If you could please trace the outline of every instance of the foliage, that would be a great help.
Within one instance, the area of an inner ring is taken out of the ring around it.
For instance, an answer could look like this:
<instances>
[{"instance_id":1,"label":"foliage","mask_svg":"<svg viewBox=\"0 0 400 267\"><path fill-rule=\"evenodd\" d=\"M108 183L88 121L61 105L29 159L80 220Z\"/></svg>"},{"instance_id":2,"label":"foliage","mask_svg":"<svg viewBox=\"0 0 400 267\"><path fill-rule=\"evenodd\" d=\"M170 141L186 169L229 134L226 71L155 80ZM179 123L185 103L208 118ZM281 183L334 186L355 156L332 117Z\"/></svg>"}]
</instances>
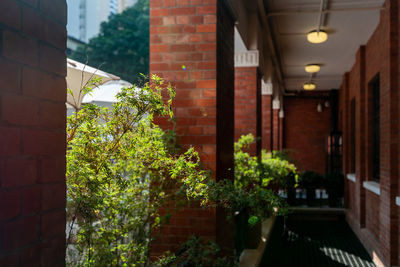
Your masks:
<instances>
[{"instance_id":1,"label":"foliage","mask_svg":"<svg viewBox=\"0 0 400 267\"><path fill-rule=\"evenodd\" d=\"M67 121L67 170L68 260L68 265L81 266L132 266L149 264L149 245L152 239L151 231L168 220L169 213L162 216L157 212L172 200L176 203L185 203L189 200L196 200L206 208L220 206L226 208L230 216L245 208L249 213L249 223L254 224L274 213L286 213L285 204L269 186L275 181L291 174L295 175L295 168L286 161L275 157L266 157L261 160L244 151L255 140L251 135L242 137L235 145L235 183L225 180L217 182L212 179L208 172L201 170L199 155L191 148L179 154L174 142L177 138L173 132L165 132L153 123L153 116L173 116L171 106L175 93L172 87L164 85L162 79L152 75L151 81L144 84L140 89L136 87L124 88L117 96L119 102L109 109L89 104L76 111ZM224 266L225 259L216 257L219 249L212 244L205 244L197 238L192 238L186 243L184 252L164 258L158 265L174 266L174 262L185 261L193 266L208 266L212 263L216 266ZM85 93L91 93L90 84L81 90ZM168 99L162 98L165 90L169 95Z\"/></svg>"},{"instance_id":2,"label":"foliage","mask_svg":"<svg viewBox=\"0 0 400 267\"><path fill-rule=\"evenodd\" d=\"M255 141L253 136L249 134L240 137L238 141L234 144L234 159L235 167L234 171L235 177L234 183L224 180L217 182L212 181L209 185L208 196L211 201L227 209L230 216L245 209L249 212L249 223L254 224L260 220L268 217L272 214L285 214L287 211L285 203L270 186L281 185L289 186L290 183L294 187L297 177L296 167L287 161L276 157L273 158L263 151L264 158L260 159L255 156L251 156L246 150ZM291 178L295 181L293 184L286 181Z\"/></svg>"},{"instance_id":3,"label":"foliage","mask_svg":"<svg viewBox=\"0 0 400 267\"><path fill-rule=\"evenodd\" d=\"M264 173L262 183L265 187L269 184L274 187L289 189L295 188L298 184L299 177L296 166L290 162L290 159L286 153L282 151L275 151L267 153L265 150L262 150L262 164Z\"/></svg>"},{"instance_id":4,"label":"foliage","mask_svg":"<svg viewBox=\"0 0 400 267\"><path fill-rule=\"evenodd\" d=\"M175 92L169 85L165 90L161 79L153 75L151 82L144 85L141 89L131 88L124 88L118 96L119 103L114 104L113 109L103 108L93 105L86 105L68 118L67 127L67 199L68 229L69 260L68 264L78 266L119 266L144 264L148 261L149 245L151 238L151 229L159 226L163 219L158 213L160 206L171 198L177 199L189 197L201 198L204 190L207 173L198 169L200 161L196 152L192 148L178 156L170 152L169 135L152 123L153 115L167 115L172 116L171 105ZM162 93L167 89L170 99L163 102Z\"/></svg>"},{"instance_id":5,"label":"foliage","mask_svg":"<svg viewBox=\"0 0 400 267\"><path fill-rule=\"evenodd\" d=\"M112 73L132 83L137 83L140 77L136 76L140 73L148 75L149 57L149 0L138 0L134 6L127 9L120 14L115 14L110 16L109 21L102 23L99 35L91 39L88 45L81 47L75 52L70 57L81 62L85 62L94 67L101 67L102 70Z\"/></svg>"},{"instance_id":6,"label":"foliage","mask_svg":"<svg viewBox=\"0 0 400 267\"><path fill-rule=\"evenodd\" d=\"M211 241L205 242L200 238L196 236L191 236L188 240L176 254L172 256L168 253L154 265L156 266L185 267L194 267L210 266L219 267L232 266L236 266L232 260L227 257L219 257L218 255L221 251L220 247L216 243Z\"/></svg>"},{"instance_id":7,"label":"foliage","mask_svg":"<svg viewBox=\"0 0 400 267\"><path fill-rule=\"evenodd\" d=\"M235 156L235 186L240 187L251 187L260 184L264 187L270 186L287 188L288 187L296 187L298 179L297 169L295 165L291 163L287 154L281 151L275 151L267 153L265 150L262 150L261 159L255 156L251 156L246 150L255 142L254 136L251 134L241 136L234 146Z\"/></svg>"}]
</instances>

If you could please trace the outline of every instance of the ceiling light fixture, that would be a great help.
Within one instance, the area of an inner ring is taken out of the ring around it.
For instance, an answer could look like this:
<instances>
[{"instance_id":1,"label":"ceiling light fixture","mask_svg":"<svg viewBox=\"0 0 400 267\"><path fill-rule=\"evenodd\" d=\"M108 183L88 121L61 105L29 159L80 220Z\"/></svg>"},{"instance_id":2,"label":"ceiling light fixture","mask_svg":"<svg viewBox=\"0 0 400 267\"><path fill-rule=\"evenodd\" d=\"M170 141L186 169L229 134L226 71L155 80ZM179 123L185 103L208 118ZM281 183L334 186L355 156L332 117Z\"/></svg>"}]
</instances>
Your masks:
<instances>
[{"instance_id":1,"label":"ceiling light fixture","mask_svg":"<svg viewBox=\"0 0 400 267\"><path fill-rule=\"evenodd\" d=\"M313 30L307 34L307 40L311 43L324 43L328 38L328 33L327 35L326 31L320 30Z\"/></svg>"},{"instance_id":2,"label":"ceiling light fixture","mask_svg":"<svg viewBox=\"0 0 400 267\"><path fill-rule=\"evenodd\" d=\"M309 91L316 89L316 85L315 83L310 81L311 82L307 82L303 84L303 89Z\"/></svg>"},{"instance_id":3,"label":"ceiling light fixture","mask_svg":"<svg viewBox=\"0 0 400 267\"><path fill-rule=\"evenodd\" d=\"M305 71L309 73L316 73L320 71L320 65L318 64L309 64L305 66Z\"/></svg>"}]
</instances>

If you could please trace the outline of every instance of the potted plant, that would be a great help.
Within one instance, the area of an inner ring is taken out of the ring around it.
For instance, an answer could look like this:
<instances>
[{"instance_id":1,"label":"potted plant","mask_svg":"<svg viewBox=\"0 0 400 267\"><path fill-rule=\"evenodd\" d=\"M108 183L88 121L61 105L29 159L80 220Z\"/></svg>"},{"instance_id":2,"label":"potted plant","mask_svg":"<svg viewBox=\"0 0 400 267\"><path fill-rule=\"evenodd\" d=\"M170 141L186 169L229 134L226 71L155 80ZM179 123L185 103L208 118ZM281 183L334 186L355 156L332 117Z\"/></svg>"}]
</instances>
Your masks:
<instances>
[{"instance_id":1,"label":"potted plant","mask_svg":"<svg viewBox=\"0 0 400 267\"><path fill-rule=\"evenodd\" d=\"M301 186L306 190L307 200L307 206L311 206L314 205L315 201L315 191L318 187L322 186L322 181L323 177L319 174L313 171L307 171L302 174L300 181Z\"/></svg>"},{"instance_id":2,"label":"potted plant","mask_svg":"<svg viewBox=\"0 0 400 267\"><path fill-rule=\"evenodd\" d=\"M324 175L324 178L323 183L326 190L328 194L328 202L330 207L336 207L340 206L340 198L342 198L344 194L344 177L342 173L338 172L332 172Z\"/></svg>"}]
</instances>

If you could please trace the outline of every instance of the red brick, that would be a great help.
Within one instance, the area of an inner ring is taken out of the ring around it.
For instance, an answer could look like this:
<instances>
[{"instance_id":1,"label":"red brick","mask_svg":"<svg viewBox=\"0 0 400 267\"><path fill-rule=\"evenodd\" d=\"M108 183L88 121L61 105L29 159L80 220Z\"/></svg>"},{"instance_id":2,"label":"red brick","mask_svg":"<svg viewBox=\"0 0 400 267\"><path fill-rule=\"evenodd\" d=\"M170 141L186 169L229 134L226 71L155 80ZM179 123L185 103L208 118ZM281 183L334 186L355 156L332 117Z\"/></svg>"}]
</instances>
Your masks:
<instances>
[{"instance_id":1,"label":"red brick","mask_svg":"<svg viewBox=\"0 0 400 267\"><path fill-rule=\"evenodd\" d=\"M40 126L49 128L56 129L64 130L66 127L66 107L64 103L55 103L46 101L42 101L40 104L39 117L39 124Z\"/></svg>"},{"instance_id":2,"label":"red brick","mask_svg":"<svg viewBox=\"0 0 400 267\"><path fill-rule=\"evenodd\" d=\"M210 44L200 44L196 46L196 50L199 51L216 51L216 44L212 44L214 43ZM214 56L214 53L213 54Z\"/></svg>"},{"instance_id":3,"label":"red brick","mask_svg":"<svg viewBox=\"0 0 400 267\"><path fill-rule=\"evenodd\" d=\"M57 183L59 184L44 185L42 188L42 194L41 192L42 199L41 203L42 209L43 210L45 211L55 209L65 209L66 202L66 190L65 183Z\"/></svg>"},{"instance_id":4,"label":"red brick","mask_svg":"<svg viewBox=\"0 0 400 267\"><path fill-rule=\"evenodd\" d=\"M204 18L204 24L210 24L217 23L217 19L216 15L205 15Z\"/></svg>"},{"instance_id":5,"label":"red brick","mask_svg":"<svg viewBox=\"0 0 400 267\"><path fill-rule=\"evenodd\" d=\"M176 5L176 1L174 0L164 0L163 2L163 6L166 7L172 7Z\"/></svg>"},{"instance_id":6,"label":"red brick","mask_svg":"<svg viewBox=\"0 0 400 267\"><path fill-rule=\"evenodd\" d=\"M66 59L65 52L50 46L45 45L41 45L40 48L40 67L52 73L64 76L66 75Z\"/></svg>"},{"instance_id":7,"label":"red brick","mask_svg":"<svg viewBox=\"0 0 400 267\"><path fill-rule=\"evenodd\" d=\"M30 244L38 239L38 216L31 216L33 217L23 218L6 223L3 224L2 229L2 241L1 245L4 250L10 250L26 245Z\"/></svg>"},{"instance_id":8,"label":"red brick","mask_svg":"<svg viewBox=\"0 0 400 267\"><path fill-rule=\"evenodd\" d=\"M200 6L196 8L196 13L199 15L212 14L216 14L216 7L217 9L216 5L211 5L213 6Z\"/></svg>"},{"instance_id":9,"label":"red brick","mask_svg":"<svg viewBox=\"0 0 400 267\"><path fill-rule=\"evenodd\" d=\"M40 245L33 245L35 246L31 246L25 249L21 252L21 266L41 266L41 255L42 251L41 250Z\"/></svg>"},{"instance_id":10,"label":"red brick","mask_svg":"<svg viewBox=\"0 0 400 267\"><path fill-rule=\"evenodd\" d=\"M41 224L41 229L42 237L45 238L52 237L57 235L61 235L65 234L65 222L66 224L65 210L63 211L47 213L42 215Z\"/></svg>"},{"instance_id":11,"label":"red brick","mask_svg":"<svg viewBox=\"0 0 400 267\"><path fill-rule=\"evenodd\" d=\"M150 34L164 34L169 32L169 27L163 26L150 26ZM152 45L150 48L151 49Z\"/></svg>"},{"instance_id":12,"label":"red brick","mask_svg":"<svg viewBox=\"0 0 400 267\"><path fill-rule=\"evenodd\" d=\"M0 146L0 156L9 155L18 155L20 152L20 131L18 128L14 128L0 127L0 136L1 136L3 140L7 140L7 142L2 142Z\"/></svg>"},{"instance_id":13,"label":"red brick","mask_svg":"<svg viewBox=\"0 0 400 267\"><path fill-rule=\"evenodd\" d=\"M3 41L2 54L6 57L10 59L14 60L34 66L37 66L38 62L38 57L39 49L38 42L32 39L20 36L19 34L9 31L3 31L2 36Z\"/></svg>"},{"instance_id":14,"label":"red brick","mask_svg":"<svg viewBox=\"0 0 400 267\"><path fill-rule=\"evenodd\" d=\"M20 212L20 193L17 189L12 191L6 191L0 192L0 220L7 220L16 217Z\"/></svg>"},{"instance_id":15,"label":"red brick","mask_svg":"<svg viewBox=\"0 0 400 267\"><path fill-rule=\"evenodd\" d=\"M9 92L18 93L20 92L20 79L21 73L19 65L5 61L5 60L0 59L0 69L2 70L0 73L0 91L5 91Z\"/></svg>"},{"instance_id":16,"label":"red brick","mask_svg":"<svg viewBox=\"0 0 400 267\"><path fill-rule=\"evenodd\" d=\"M193 7L183 7L179 8L173 8L169 9L169 15L194 15L196 11L197 10Z\"/></svg>"},{"instance_id":17,"label":"red brick","mask_svg":"<svg viewBox=\"0 0 400 267\"><path fill-rule=\"evenodd\" d=\"M197 84L196 87L199 88L216 88L216 80L199 80L198 82L197 80Z\"/></svg>"},{"instance_id":18,"label":"red brick","mask_svg":"<svg viewBox=\"0 0 400 267\"><path fill-rule=\"evenodd\" d=\"M28 7L24 7L22 10L22 25L23 33L42 40L45 40L45 33L46 21L44 17L40 15L37 11L33 9Z\"/></svg>"},{"instance_id":19,"label":"red brick","mask_svg":"<svg viewBox=\"0 0 400 267\"><path fill-rule=\"evenodd\" d=\"M24 67L22 73L23 77L22 84L22 90L25 95L29 95L51 100L58 101L65 104L66 98L66 83L65 78L58 76L45 73L39 71L28 67Z\"/></svg>"},{"instance_id":20,"label":"red brick","mask_svg":"<svg viewBox=\"0 0 400 267\"><path fill-rule=\"evenodd\" d=\"M43 262L47 263L52 266L60 266L60 267L65 265L65 256L66 246L65 237L63 236L64 237L60 237L49 240L41 245L41 262ZM56 265L54 264L59 263Z\"/></svg>"},{"instance_id":21,"label":"red brick","mask_svg":"<svg viewBox=\"0 0 400 267\"><path fill-rule=\"evenodd\" d=\"M16 29L20 29L20 18L21 16L20 11L20 7L18 3L18 2L10 0L4 0L0 1L0 10L2 10L2 14L0 17L0 23L2 23L8 26Z\"/></svg>"},{"instance_id":22,"label":"red brick","mask_svg":"<svg viewBox=\"0 0 400 267\"><path fill-rule=\"evenodd\" d=\"M66 165L66 161L64 157L52 157L48 158L42 158L40 161L40 168L41 172L40 174L39 181L42 183L55 182L60 182L65 180Z\"/></svg>"},{"instance_id":23,"label":"red brick","mask_svg":"<svg viewBox=\"0 0 400 267\"><path fill-rule=\"evenodd\" d=\"M202 25L197 25L196 28L196 32L203 33L214 32L212 33L216 32L216 25L214 24L200 24Z\"/></svg>"},{"instance_id":24,"label":"red brick","mask_svg":"<svg viewBox=\"0 0 400 267\"><path fill-rule=\"evenodd\" d=\"M216 62L199 62L198 65L198 69L206 69L208 70L215 69L216 65Z\"/></svg>"},{"instance_id":25,"label":"red brick","mask_svg":"<svg viewBox=\"0 0 400 267\"><path fill-rule=\"evenodd\" d=\"M162 20L163 25L167 26L168 25L175 25L176 23L176 18L174 17L163 17Z\"/></svg>"},{"instance_id":26,"label":"red brick","mask_svg":"<svg viewBox=\"0 0 400 267\"><path fill-rule=\"evenodd\" d=\"M154 26L159 25L163 25L163 18L161 17L151 17L150 20L150 25Z\"/></svg>"},{"instance_id":27,"label":"red brick","mask_svg":"<svg viewBox=\"0 0 400 267\"><path fill-rule=\"evenodd\" d=\"M67 25L67 10L66 1L62 0L41 0L40 3L40 8L44 13L46 15L50 17L51 17L59 22L63 25Z\"/></svg>"},{"instance_id":28,"label":"red brick","mask_svg":"<svg viewBox=\"0 0 400 267\"><path fill-rule=\"evenodd\" d=\"M189 24L189 22L191 18L191 16L177 16L176 21L177 24Z\"/></svg>"},{"instance_id":29,"label":"red brick","mask_svg":"<svg viewBox=\"0 0 400 267\"><path fill-rule=\"evenodd\" d=\"M65 155L66 147L65 132L61 133L42 130L35 130L25 129L22 131L23 153L29 155Z\"/></svg>"},{"instance_id":30,"label":"red brick","mask_svg":"<svg viewBox=\"0 0 400 267\"><path fill-rule=\"evenodd\" d=\"M21 190L22 214L22 215L26 216L27 215L32 215L41 211L41 188L38 186L34 186L36 187L32 187Z\"/></svg>"},{"instance_id":31,"label":"red brick","mask_svg":"<svg viewBox=\"0 0 400 267\"><path fill-rule=\"evenodd\" d=\"M159 16L167 16L168 14L168 9L155 9L153 7L150 11L150 16L151 18ZM150 22L151 24L151 19Z\"/></svg>"},{"instance_id":32,"label":"red brick","mask_svg":"<svg viewBox=\"0 0 400 267\"><path fill-rule=\"evenodd\" d=\"M2 160L2 167L1 169L2 179L1 183L2 187L15 187L22 186L31 185L35 183L37 179L37 161L33 159L12 159Z\"/></svg>"},{"instance_id":33,"label":"red brick","mask_svg":"<svg viewBox=\"0 0 400 267\"><path fill-rule=\"evenodd\" d=\"M203 22L204 16L191 16L190 19L190 24L203 24Z\"/></svg>"},{"instance_id":34,"label":"red brick","mask_svg":"<svg viewBox=\"0 0 400 267\"><path fill-rule=\"evenodd\" d=\"M151 45L150 49L150 53L159 52L168 52L169 50L169 46L167 45Z\"/></svg>"},{"instance_id":35,"label":"red brick","mask_svg":"<svg viewBox=\"0 0 400 267\"><path fill-rule=\"evenodd\" d=\"M9 94L3 94L1 98L1 104L2 118L9 123L19 125L35 125L38 123L39 113L39 102L37 99L15 95Z\"/></svg>"}]
</instances>

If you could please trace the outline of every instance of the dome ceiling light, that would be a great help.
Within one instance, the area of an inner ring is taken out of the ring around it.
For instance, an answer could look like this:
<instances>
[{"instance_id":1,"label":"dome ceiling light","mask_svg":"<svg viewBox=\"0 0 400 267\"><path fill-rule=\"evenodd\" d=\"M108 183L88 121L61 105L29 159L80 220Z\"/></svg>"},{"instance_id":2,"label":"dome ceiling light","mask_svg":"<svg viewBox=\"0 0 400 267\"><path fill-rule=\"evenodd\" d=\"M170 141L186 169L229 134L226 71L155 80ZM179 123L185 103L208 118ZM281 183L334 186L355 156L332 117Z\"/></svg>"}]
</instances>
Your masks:
<instances>
[{"instance_id":1,"label":"dome ceiling light","mask_svg":"<svg viewBox=\"0 0 400 267\"><path fill-rule=\"evenodd\" d=\"M314 82L310 81L303 84L303 89L309 91L316 89L316 84Z\"/></svg>"},{"instance_id":2,"label":"dome ceiling light","mask_svg":"<svg viewBox=\"0 0 400 267\"><path fill-rule=\"evenodd\" d=\"M305 66L305 71L309 73L316 73L320 71L320 65L318 64L309 64Z\"/></svg>"},{"instance_id":3,"label":"dome ceiling light","mask_svg":"<svg viewBox=\"0 0 400 267\"><path fill-rule=\"evenodd\" d=\"M307 34L307 40L311 43L317 44L322 43L324 43L328 38L328 33L327 35L326 31L320 30L313 30Z\"/></svg>"}]
</instances>

